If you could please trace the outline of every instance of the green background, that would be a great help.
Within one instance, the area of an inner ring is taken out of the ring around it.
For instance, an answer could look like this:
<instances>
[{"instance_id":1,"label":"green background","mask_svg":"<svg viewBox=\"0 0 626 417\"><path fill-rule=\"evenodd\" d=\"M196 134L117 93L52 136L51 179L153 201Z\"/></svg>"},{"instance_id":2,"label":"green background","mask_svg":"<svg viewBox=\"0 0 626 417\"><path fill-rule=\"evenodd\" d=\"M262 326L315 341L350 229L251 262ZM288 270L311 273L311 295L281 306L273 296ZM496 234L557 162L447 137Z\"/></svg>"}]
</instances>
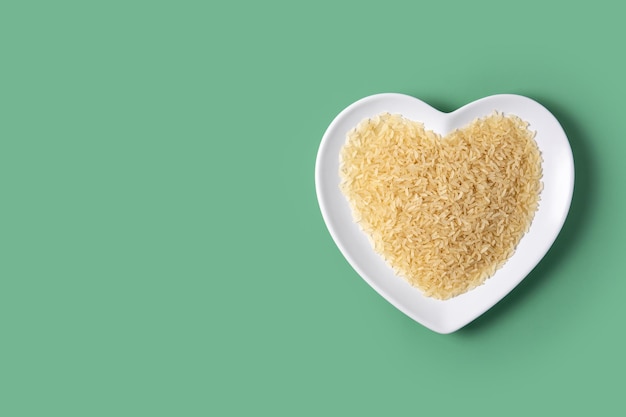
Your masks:
<instances>
[{"instance_id":1,"label":"green background","mask_svg":"<svg viewBox=\"0 0 626 417\"><path fill-rule=\"evenodd\" d=\"M607 1L578 6L569 2L352 2L234 2L217 6L203 1L1 2L0 13L0 416L441 415L615 415L622 411L626 349L624 293L625 180L624 99L626 95L623 11ZM530 96L547 106L563 124L573 147L577 175L572 210L563 230L547 257L508 297L469 326L451 335L438 335L407 318L379 296L347 264L332 241L321 218L314 191L314 160L324 129L341 109L359 98L379 92L406 92L448 112L483 96L508 92Z\"/></svg>"}]
</instances>

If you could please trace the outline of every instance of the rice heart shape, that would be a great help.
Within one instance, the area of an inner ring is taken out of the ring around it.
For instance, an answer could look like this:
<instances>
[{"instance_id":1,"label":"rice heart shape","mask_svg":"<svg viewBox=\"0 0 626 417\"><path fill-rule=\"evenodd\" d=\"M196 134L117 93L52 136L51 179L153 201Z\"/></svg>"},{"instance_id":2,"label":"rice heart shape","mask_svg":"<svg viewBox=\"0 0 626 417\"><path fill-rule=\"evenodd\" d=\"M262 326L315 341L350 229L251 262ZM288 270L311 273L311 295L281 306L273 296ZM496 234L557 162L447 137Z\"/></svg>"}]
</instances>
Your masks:
<instances>
[{"instance_id":1,"label":"rice heart shape","mask_svg":"<svg viewBox=\"0 0 626 417\"><path fill-rule=\"evenodd\" d=\"M425 128L423 124L395 114L383 113L364 120L349 132L340 154L340 188L350 205L354 219L367 235L374 249L396 273L429 297L444 300L460 295L482 284L511 257L522 236L528 231L538 206L541 188L542 166L541 155L527 122L514 115L494 112L450 133L443 137Z\"/></svg>"}]
</instances>

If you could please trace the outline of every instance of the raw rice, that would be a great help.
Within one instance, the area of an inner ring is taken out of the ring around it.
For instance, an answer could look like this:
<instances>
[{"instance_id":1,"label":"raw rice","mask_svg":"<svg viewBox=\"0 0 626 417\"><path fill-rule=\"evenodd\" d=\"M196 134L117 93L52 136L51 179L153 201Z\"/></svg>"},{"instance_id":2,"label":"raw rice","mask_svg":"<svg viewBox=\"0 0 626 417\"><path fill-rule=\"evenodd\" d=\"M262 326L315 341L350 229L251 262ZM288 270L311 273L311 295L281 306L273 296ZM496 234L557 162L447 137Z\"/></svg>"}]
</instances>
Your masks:
<instances>
[{"instance_id":1,"label":"raw rice","mask_svg":"<svg viewBox=\"0 0 626 417\"><path fill-rule=\"evenodd\" d=\"M422 123L411 121L401 116L385 113L363 121L349 133L340 156L341 190L349 201L355 220L369 237L376 252L382 256L397 274L419 289L427 296L439 299L455 297L480 285L510 258L523 235L528 231L538 205L541 188L541 156L527 123L516 116L497 113L475 120L466 127L452 132L444 138L426 129Z\"/></svg>"}]
</instances>

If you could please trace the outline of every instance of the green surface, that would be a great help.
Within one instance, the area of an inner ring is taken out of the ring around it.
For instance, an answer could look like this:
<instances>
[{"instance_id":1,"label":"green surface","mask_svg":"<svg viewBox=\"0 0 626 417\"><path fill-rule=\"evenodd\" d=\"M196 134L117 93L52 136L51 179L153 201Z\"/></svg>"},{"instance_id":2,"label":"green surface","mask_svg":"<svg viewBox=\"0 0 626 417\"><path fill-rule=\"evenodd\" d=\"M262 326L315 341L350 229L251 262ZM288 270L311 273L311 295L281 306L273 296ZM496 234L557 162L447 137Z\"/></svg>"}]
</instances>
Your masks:
<instances>
[{"instance_id":1,"label":"green surface","mask_svg":"<svg viewBox=\"0 0 626 417\"><path fill-rule=\"evenodd\" d=\"M0 2L0 416L221 416L428 415L617 415L623 408L626 339L624 333L625 152L623 104L626 97L623 11L610 2L593 2L584 7L565 2L428 2L336 4L332 2L245 2L214 6L207 2ZM338 112L356 99L381 91L412 94L447 112L490 93L516 93L530 96L547 106L560 119L573 145L577 178L572 209L563 231L547 257L521 285L489 312L460 332L442 337L410 320L375 293L345 262L324 226L314 192L314 159L324 129Z\"/></svg>"}]
</instances>

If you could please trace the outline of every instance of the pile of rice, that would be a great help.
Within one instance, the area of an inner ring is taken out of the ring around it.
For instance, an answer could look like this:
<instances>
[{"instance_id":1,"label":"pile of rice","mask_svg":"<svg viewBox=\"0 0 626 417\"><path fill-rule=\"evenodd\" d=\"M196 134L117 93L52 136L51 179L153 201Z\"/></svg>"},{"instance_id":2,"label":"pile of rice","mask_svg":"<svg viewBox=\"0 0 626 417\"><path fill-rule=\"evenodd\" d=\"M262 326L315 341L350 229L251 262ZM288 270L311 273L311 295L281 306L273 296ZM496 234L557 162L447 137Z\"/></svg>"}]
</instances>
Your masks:
<instances>
[{"instance_id":1,"label":"pile of rice","mask_svg":"<svg viewBox=\"0 0 626 417\"><path fill-rule=\"evenodd\" d=\"M386 113L363 121L349 133L340 157L341 190L350 203L355 220L369 237L375 249L395 271L427 296L439 299L455 297L480 285L505 263L529 228L537 208L541 189L541 156L528 123L513 115L494 113L444 137L424 129L424 124Z\"/></svg>"}]
</instances>

